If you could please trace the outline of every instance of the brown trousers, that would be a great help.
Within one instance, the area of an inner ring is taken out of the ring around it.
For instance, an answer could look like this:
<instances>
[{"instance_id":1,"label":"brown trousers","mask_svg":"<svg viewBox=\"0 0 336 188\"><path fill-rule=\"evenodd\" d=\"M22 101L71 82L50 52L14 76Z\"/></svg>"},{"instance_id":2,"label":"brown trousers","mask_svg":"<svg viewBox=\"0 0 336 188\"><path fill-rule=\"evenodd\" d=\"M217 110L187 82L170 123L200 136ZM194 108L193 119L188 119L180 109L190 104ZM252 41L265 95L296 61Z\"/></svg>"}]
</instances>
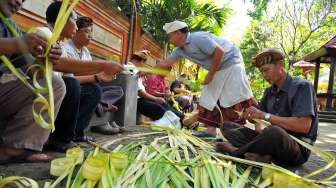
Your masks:
<instances>
[{"instance_id":1,"label":"brown trousers","mask_svg":"<svg viewBox=\"0 0 336 188\"><path fill-rule=\"evenodd\" d=\"M234 146L240 148L231 154L237 157L243 157L246 152L255 153L262 155L271 155L274 162L280 165L289 165L294 166L302 164L308 160L310 153L310 151L299 144L293 139L289 135L285 130L277 126L273 126L267 127L260 133L253 130L232 122L225 122L221 127L221 131L224 137Z\"/></svg>"},{"instance_id":2,"label":"brown trousers","mask_svg":"<svg viewBox=\"0 0 336 188\"><path fill-rule=\"evenodd\" d=\"M28 149L40 151L42 150L43 146L49 137L50 131L42 128L36 125L33 116L32 109L33 99L35 98L35 94L32 91L19 81L12 81L4 84L0 83L0 145L8 147L12 147L20 149ZM55 105L55 115L57 115L59 109L62 101L65 95L65 85L61 77L54 77L53 82ZM41 79L39 83L45 83Z\"/></svg>"}]
</instances>

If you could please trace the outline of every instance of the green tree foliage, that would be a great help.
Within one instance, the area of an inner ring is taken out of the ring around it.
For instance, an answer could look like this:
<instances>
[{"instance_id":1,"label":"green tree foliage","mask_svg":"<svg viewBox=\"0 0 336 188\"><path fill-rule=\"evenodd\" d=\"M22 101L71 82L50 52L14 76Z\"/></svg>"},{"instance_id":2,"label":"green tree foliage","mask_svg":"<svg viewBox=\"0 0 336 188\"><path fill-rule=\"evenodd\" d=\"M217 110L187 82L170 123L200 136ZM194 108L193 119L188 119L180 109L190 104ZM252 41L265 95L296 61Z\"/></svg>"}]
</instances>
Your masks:
<instances>
[{"instance_id":1,"label":"green tree foliage","mask_svg":"<svg viewBox=\"0 0 336 188\"><path fill-rule=\"evenodd\" d=\"M221 29L225 24L227 19L231 13L231 9L227 7L222 8L218 7L212 2L199 3L195 0L143 0L142 4L143 8L141 9L142 14L144 18L143 23L144 30L151 34L156 40L162 42L162 44L168 44L168 39L165 34L162 28L165 23L177 20L185 21L190 27L190 31L208 31L217 34L221 34ZM169 51L171 48L166 49Z\"/></svg>"},{"instance_id":2,"label":"green tree foliage","mask_svg":"<svg viewBox=\"0 0 336 188\"><path fill-rule=\"evenodd\" d=\"M265 9L266 11L268 5L271 0L252 0L250 1L254 4L255 8L254 11L251 11L247 14L254 19L260 20L265 12Z\"/></svg>"},{"instance_id":3,"label":"green tree foliage","mask_svg":"<svg viewBox=\"0 0 336 188\"><path fill-rule=\"evenodd\" d=\"M247 71L252 81L252 88L257 98L261 97L261 92L268 85L258 79L262 79L260 73L251 64L252 57L263 50L265 48L278 48L283 50L286 55L286 61L292 63L298 61L303 55L311 52L317 49L336 34L336 0L253 0L255 7L254 11L249 13L252 19L251 25L247 31L244 39L240 45L245 61L247 67ZM301 73L300 70L297 70L293 73L297 75Z\"/></svg>"}]
</instances>

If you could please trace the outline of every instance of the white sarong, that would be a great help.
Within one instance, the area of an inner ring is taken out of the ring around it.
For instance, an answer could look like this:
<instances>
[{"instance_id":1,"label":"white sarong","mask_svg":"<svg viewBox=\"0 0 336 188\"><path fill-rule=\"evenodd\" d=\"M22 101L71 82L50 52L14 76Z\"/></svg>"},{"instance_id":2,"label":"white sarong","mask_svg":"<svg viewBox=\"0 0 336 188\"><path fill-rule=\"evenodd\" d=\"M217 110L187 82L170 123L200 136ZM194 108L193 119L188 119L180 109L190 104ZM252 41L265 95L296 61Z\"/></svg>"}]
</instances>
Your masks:
<instances>
[{"instance_id":1,"label":"white sarong","mask_svg":"<svg viewBox=\"0 0 336 188\"><path fill-rule=\"evenodd\" d=\"M249 99L253 97L253 93L252 93L246 73L244 66L241 62L240 64L236 64L231 66L226 69L222 70L216 72L212 81L207 85L203 86L202 94L199 101L199 105L205 108L210 111L212 111L219 101L220 106L223 108L227 108L244 101Z\"/></svg>"}]
</instances>

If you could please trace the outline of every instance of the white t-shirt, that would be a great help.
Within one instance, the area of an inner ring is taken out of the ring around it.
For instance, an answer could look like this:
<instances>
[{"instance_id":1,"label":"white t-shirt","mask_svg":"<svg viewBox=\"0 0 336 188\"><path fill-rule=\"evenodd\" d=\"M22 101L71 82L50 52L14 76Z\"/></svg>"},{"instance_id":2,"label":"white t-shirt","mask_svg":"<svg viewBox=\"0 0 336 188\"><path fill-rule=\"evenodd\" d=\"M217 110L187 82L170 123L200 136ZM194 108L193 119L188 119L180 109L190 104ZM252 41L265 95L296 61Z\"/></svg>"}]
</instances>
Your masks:
<instances>
[{"instance_id":1,"label":"white t-shirt","mask_svg":"<svg viewBox=\"0 0 336 188\"><path fill-rule=\"evenodd\" d=\"M62 53L61 57L63 58L67 58L68 57L65 47L64 48L65 42L61 41L60 40L59 44L61 47ZM70 74L74 75L71 73L66 73L55 71L54 72L54 76L62 77L64 75L68 75L66 74L72 75Z\"/></svg>"},{"instance_id":2,"label":"white t-shirt","mask_svg":"<svg viewBox=\"0 0 336 188\"><path fill-rule=\"evenodd\" d=\"M138 91L143 90L145 91L145 87L143 83L143 81L140 76L138 79L138 90L137 88Z\"/></svg>"},{"instance_id":3,"label":"white t-shirt","mask_svg":"<svg viewBox=\"0 0 336 188\"><path fill-rule=\"evenodd\" d=\"M62 47L62 57L73 59L89 61L92 61L92 59L91 55L89 51L86 47L82 47L81 49L78 49L75 45L72 40L69 40L65 42L61 45ZM74 74L72 73L65 73L64 76L73 77L74 77Z\"/></svg>"},{"instance_id":4,"label":"white t-shirt","mask_svg":"<svg viewBox=\"0 0 336 188\"><path fill-rule=\"evenodd\" d=\"M82 47L81 49L78 49L75 45L72 40L69 40L64 43L64 49L66 52L68 58L76 59L81 60L92 61L92 58L90 52L86 47Z\"/></svg>"}]
</instances>

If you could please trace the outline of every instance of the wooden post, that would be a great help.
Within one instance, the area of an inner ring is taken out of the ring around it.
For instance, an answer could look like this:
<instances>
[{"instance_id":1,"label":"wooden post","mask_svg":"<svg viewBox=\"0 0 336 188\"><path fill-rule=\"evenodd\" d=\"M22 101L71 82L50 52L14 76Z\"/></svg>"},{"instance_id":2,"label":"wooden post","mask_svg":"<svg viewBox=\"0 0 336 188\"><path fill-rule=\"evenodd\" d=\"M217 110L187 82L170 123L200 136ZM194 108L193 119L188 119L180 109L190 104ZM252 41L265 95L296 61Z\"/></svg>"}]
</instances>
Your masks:
<instances>
[{"instance_id":1,"label":"wooden post","mask_svg":"<svg viewBox=\"0 0 336 188\"><path fill-rule=\"evenodd\" d=\"M319 73L320 71L319 72L320 68L320 61L318 60L315 65L315 69L314 82L314 89L316 94L317 94L318 88Z\"/></svg>"},{"instance_id":2,"label":"wooden post","mask_svg":"<svg viewBox=\"0 0 336 188\"><path fill-rule=\"evenodd\" d=\"M334 78L335 68L335 64L336 62L334 61L332 61L330 67L330 71L328 87L327 96L327 101L326 110L329 111L333 111L333 90Z\"/></svg>"},{"instance_id":3,"label":"wooden post","mask_svg":"<svg viewBox=\"0 0 336 188\"><path fill-rule=\"evenodd\" d=\"M127 47L127 52L125 60L126 61L125 64L128 64L129 58L129 56L133 53L133 49L134 33L136 15L135 11L136 7L134 7L135 3L134 4L134 0L129 0L129 6L131 6L131 15L129 19L129 24L130 22L129 28L128 39L129 39Z\"/></svg>"},{"instance_id":4,"label":"wooden post","mask_svg":"<svg viewBox=\"0 0 336 188\"><path fill-rule=\"evenodd\" d=\"M135 15L135 22L133 40L133 52L140 50L141 50L141 42L142 32L142 28L141 24L142 22L142 18L139 14L139 13L136 12Z\"/></svg>"}]
</instances>

